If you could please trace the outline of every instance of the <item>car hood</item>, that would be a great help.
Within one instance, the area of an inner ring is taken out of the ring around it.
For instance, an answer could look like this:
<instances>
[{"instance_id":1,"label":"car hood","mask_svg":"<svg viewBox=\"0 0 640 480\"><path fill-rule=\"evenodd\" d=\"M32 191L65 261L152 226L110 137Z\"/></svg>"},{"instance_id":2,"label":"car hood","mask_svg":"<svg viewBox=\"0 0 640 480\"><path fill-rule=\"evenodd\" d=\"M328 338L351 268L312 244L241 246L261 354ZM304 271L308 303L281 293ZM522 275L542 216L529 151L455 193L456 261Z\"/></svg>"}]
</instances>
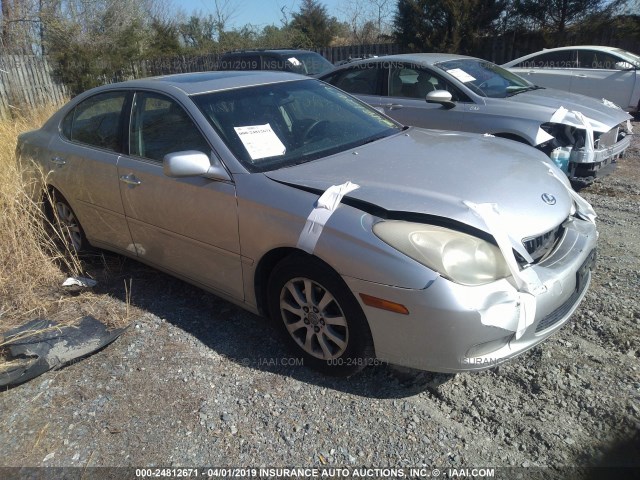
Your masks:
<instances>
[{"instance_id":1,"label":"car hood","mask_svg":"<svg viewBox=\"0 0 640 480\"><path fill-rule=\"evenodd\" d=\"M548 88L541 88L543 89L534 90L517 94L507 98L508 101L528 107L544 107L548 116L544 121L549 121L552 115L559 107L563 107L570 111L579 111L590 120L593 130L601 132L605 132L619 124L631 118L631 116L622 110L606 106L602 101L586 96Z\"/></svg>"},{"instance_id":2,"label":"car hood","mask_svg":"<svg viewBox=\"0 0 640 480\"><path fill-rule=\"evenodd\" d=\"M355 199L394 214L393 218L403 218L402 214L422 214L454 220L490 233L482 219L472 212L465 202L497 204L505 225L511 237L518 240L548 232L564 221L570 214L572 200L564 184L548 172L551 167L544 154L532 148L512 141L474 134L410 128L403 133L335 155L307 163L270 172L264 174L273 180L290 185L322 192L331 186L351 181L361 187L347 194L348 199ZM549 205L542 200L544 193L555 197L555 204Z\"/></svg>"}]
</instances>

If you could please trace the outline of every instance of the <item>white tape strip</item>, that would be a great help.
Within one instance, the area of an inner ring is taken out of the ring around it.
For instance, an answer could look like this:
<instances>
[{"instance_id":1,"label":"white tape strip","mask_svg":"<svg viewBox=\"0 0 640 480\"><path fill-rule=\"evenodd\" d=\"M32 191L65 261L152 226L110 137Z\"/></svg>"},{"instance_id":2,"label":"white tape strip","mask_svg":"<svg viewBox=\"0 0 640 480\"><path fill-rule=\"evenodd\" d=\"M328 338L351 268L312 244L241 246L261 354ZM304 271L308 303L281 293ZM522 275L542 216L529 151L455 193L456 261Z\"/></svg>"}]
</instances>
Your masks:
<instances>
[{"instance_id":1,"label":"white tape strip","mask_svg":"<svg viewBox=\"0 0 640 480\"><path fill-rule=\"evenodd\" d=\"M550 175L554 176L564 186L571 197L574 201L576 205L577 211L581 216L594 224L597 217L597 215L591 204L587 201L571 188L571 186L566 183L566 178L562 180L554 170L550 168L548 171Z\"/></svg>"},{"instance_id":2,"label":"white tape strip","mask_svg":"<svg viewBox=\"0 0 640 480\"><path fill-rule=\"evenodd\" d=\"M605 106L619 110L622 110L622 108L613 102L607 99L603 98L602 97L602 102Z\"/></svg>"},{"instance_id":3,"label":"white tape strip","mask_svg":"<svg viewBox=\"0 0 640 480\"><path fill-rule=\"evenodd\" d=\"M536 294L546 291L546 289L539 279L536 273L530 268L526 268L521 271L514 255L513 251L512 242L501 219L496 204L491 203L475 204L464 200L464 204L474 211L484 222L487 228L496 241L503 255L516 284L518 290Z\"/></svg>"},{"instance_id":4,"label":"white tape strip","mask_svg":"<svg viewBox=\"0 0 640 480\"><path fill-rule=\"evenodd\" d=\"M595 156L594 151L594 135L593 130L590 123L586 117L580 112L574 111L573 113L578 120L581 121L584 126L586 131L585 150L587 155L586 162L593 162Z\"/></svg>"},{"instance_id":5,"label":"white tape strip","mask_svg":"<svg viewBox=\"0 0 640 480\"><path fill-rule=\"evenodd\" d=\"M520 311L516 333L516 339L520 338L524 333L527 327L533 323L535 318L536 306L535 296L545 292L546 288L542 283L534 270L530 267L520 270L513 251L512 242L500 217L496 204L475 204L465 200L464 204L480 217L484 222L490 234L494 237L512 275L519 293L519 303ZM482 316L481 321L485 323Z\"/></svg>"},{"instance_id":6,"label":"white tape strip","mask_svg":"<svg viewBox=\"0 0 640 480\"><path fill-rule=\"evenodd\" d=\"M576 127L584 127L586 134L585 144L586 162L592 162L594 158L594 135L592 126L587 117L585 117L580 111L569 111L565 108L561 106L555 111L550 120L551 123L556 123L565 124Z\"/></svg>"},{"instance_id":7,"label":"white tape strip","mask_svg":"<svg viewBox=\"0 0 640 480\"><path fill-rule=\"evenodd\" d=\"M310 254L312 254L325 224L339 205L344 195L360 187L348 181L343 184L330 186L318 199L315 207L309 215L298 240L297 247Z\"/></svg>"},{"instance_id":8,"label":"white tape strip","mask_svg":"<svg viewBox=\"0 0 640 480\"><path fill-rule=\"evenodd\" d=\"M541 128L539 128L535 139L535 145L539 145L555 138Z\"/></svg>"}]
</instances>

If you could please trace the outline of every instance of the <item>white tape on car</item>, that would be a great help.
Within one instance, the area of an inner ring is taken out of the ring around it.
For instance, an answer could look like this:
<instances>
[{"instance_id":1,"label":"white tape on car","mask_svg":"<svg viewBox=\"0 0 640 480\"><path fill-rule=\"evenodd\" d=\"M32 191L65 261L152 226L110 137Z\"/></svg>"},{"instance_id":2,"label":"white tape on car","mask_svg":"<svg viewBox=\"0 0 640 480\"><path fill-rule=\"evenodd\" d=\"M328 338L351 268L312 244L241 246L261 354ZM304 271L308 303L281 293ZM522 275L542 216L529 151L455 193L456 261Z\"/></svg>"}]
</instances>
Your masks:
<instances>
[{"instance_id":1,"label":"white tape on car","mask_svg":"<svg viewBox=\"0 0 640 480\"><path fill-rule=\"evenodd\" d=\"M577 212L584 218L589 221L595 224L595 219L597 218L597 214L589 202L588 202L576 192L565 182L565 179L560 178L558 174L551 167L548 171L550 175L554 176L564 186L576 205Z\"/></svg>"},{"instance_id":2,"label":"white tape on car","mask_svg":"<svg viewBox=\"0 0 640 480\"><path fill-rule=\"evenodd\" d=\"M555 138L541 128L538 128L538 131L536 135L535 141L535 145L539 145L546 142L551 140Z\"/></svg>"},{"instance_id":3,"label":"white tape on car","mask_svg":"<svg viewBox=\"0 0 640 480\"><path fill-rule=\"evenodd\" d=\"M521 270L513 252L512 241L505 227L496 204L490 203L476 204L465 200L464 204L483 220L490 234L494 237L512 275L519 295L518 304L520 310L516 332L516 339L520 338L524 333L527 327L533 323L535 318L536 306L535 296L545 292L546 288L532 267L528 267ZM491 316L486 318L481 315L481 322L489 325L494 324L494 320ZM509 328L505 323L501 328Z\"/></svg>"},{"instance_id":4,"label":"white tape on car","mask_svg":"<svg viewBox=\"0 0 640 480\"><path fill-rule=\"evenodd\" d=\"M585 129L586 134L584 150L586 154L585 162L592 162L594 158L594 137L593 128L588 118L578 111L570 111L561 106L554 113L550 119L550 123L557 123Z\"/></svg>"},{"instance_id":5,"label":"white tape on car","mask_svg":"<svg viewBox=\"0 0 640 480\"><path fill-rule=\"evenodd\" d=\"M312 255L325 224L339 205L344 195L360 187L348 181L343 184L330 186L318 199L315 207L309 215L298 240L297 247Z\"/></svg>"},{"instance_id":6,"label":"white tape on car","mask_svg":"<svg viewBox=\"0 0 640 480\"><path fill-rule=\"evenodd\" d=\"M602 97L602 102L605 106L619 110L622 110L622 108L613 102L607 99L603 98Z\"/></svg>"}]
</instances>

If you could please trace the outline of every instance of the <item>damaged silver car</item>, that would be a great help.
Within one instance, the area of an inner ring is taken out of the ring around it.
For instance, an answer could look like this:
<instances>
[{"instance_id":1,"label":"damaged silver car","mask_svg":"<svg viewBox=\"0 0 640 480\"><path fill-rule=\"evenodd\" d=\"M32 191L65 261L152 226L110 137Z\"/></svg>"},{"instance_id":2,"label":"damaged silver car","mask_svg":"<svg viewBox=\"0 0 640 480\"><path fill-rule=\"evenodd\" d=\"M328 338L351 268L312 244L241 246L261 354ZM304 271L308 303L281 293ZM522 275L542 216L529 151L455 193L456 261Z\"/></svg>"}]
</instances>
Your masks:
<instances>
[{"instance_id":1,"label":"damaged silver car","mask_svg":"<svg viewBox=\"0 0 640 480\"><path fill-rule=\"evenodd\" d=\"M254 312L270 317L286 341L308 366L345 376L379 360L421 369L445 372L487 369L537 345L565 324L584 296L590 282L597 237L594 209L570 188L567 177L540 152L511 141L467 133L451 133L404 127L340 90L317 80L289 73L254 72L210 72L139 80L99 87L73 99L38 130L21 134L17 149L23 163L49 171L41 190L48 190L71 245L81 251L90 245L127 255L190 282Z\"/></svg>"},{"instance_id":2,"label":"damaged silver car","mask_svg":"<svg viewBox=\"0 0 640 480\"><path fill-rule=\"evenodd\" d=\"M521 142L536 147L552 158L575 184L588 184L598 176L605 175L612 164L629 147L631 129L630 116L612 104L584 96L540 87L490 62L471 57L448 54L408 54L381 57L355 62L323 75L321 79L350 93L404 124L422 127L485 133Z\"/></svg>"}]
</instances>

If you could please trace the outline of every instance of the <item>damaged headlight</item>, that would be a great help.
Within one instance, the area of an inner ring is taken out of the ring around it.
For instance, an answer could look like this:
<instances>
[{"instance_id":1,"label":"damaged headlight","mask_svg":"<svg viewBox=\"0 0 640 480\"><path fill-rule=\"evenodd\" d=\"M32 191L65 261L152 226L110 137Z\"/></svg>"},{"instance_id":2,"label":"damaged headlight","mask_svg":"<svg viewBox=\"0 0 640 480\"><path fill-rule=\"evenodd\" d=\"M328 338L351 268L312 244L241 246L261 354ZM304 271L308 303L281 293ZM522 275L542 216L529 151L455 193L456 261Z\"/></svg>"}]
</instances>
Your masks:
<instances>
[{"instance_id":1,"label":"damaged headlight","mask_svg":"<svg viewBox=\"0 0 640 480\"><path fill-rule=\"evenodd\" d=\"M400 221L382 221L373 226L373 232L382 240L394 248L452 281L460 284L473 286L487 284L510 275L509 269L499 248L491 243L471 235L441 227L423 224Z\"/></svg>"}]
</instances>

